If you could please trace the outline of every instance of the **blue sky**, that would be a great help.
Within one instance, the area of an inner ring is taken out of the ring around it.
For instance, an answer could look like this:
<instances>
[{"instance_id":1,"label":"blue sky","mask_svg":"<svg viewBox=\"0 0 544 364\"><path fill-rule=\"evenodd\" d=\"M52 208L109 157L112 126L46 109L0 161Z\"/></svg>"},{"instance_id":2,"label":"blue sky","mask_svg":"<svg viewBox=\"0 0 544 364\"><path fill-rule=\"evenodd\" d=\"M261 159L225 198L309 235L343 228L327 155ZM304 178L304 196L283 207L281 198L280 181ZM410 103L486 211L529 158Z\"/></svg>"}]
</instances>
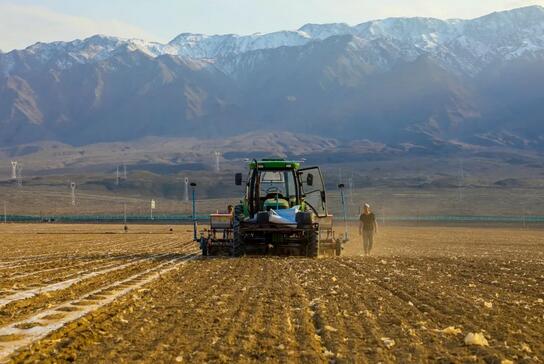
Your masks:
<instances>
[{"instance_id":1,"label":"blue sky","mask_svg":"<svg viewBox=\"0 0 544 364\"><path fill-rule=\"evenodd\" d=\"M98 33L126 37L134 37L165 42L183 32L197 32L211 34L230 33L247 34L297 28L307 23L345 22L349 24L357 24L367 20L396 16L425 16L443 18L472 18L495 11L530 5L544 5L544 0L332 0L92 0L0 0L0 48L4 51L25 47L38 41L68 40L86 37Z\"/></svg>"}]
</instances>

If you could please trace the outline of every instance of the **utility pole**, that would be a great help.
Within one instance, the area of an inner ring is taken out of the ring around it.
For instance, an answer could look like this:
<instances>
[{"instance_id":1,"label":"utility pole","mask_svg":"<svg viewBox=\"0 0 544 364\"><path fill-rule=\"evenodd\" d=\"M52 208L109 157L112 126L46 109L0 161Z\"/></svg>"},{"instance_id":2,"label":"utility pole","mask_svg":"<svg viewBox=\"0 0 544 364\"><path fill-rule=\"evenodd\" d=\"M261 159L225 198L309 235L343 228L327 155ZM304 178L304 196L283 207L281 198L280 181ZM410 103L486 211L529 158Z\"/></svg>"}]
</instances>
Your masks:
<instances>
[{"instance_id":1,"label":"utility pole","mask_svg":"<svg viewBox=\"0 0 544 364\"><path fill-rule=\"evenodd\" d=\"M352 209L354 200L353 195L353 185L354 187L353 178L353 173L352 171L352 176L348 178L349 197L348 206L348 215L351 216L352 216Z\"/></svg>"},{"instance_id":2,"label":"utility pole","mask_svg":"<svg viewBox=\"0 0 544 364\"><path fill-rule=\"evenodd\" d=\"M188 202L189 200L189 178L187 177L186 176L184 180L185 184L184 201Z\"/></svg>"},{"instance_id":3,"label":"utility pole","mask_svg":"<svg viewBox=\"0 0 544 364\"><path fill-rule=\"evenodd\" d=\"M192 215L193 227L194 237L194 241L198 241L197 236L197 227L196 208L196 190L195 192L196 186L196 182L195 184L194 182L190 184L192 188Z\"/></svg>"},{"instance_id":4,"label":"utility pole","mask_svg":"<svg viewBox=\"0 0 544 364\"><path fill-rule=\"evenodd\" d=\"M116 171L116 186L120 185L119 184L120 175L119 170L119 166L117 166Z\"/></svg>"},{"instance_id":5,"label":"utility pole","mask_svg":"<svg viewBox=\"0 0 544 364\"><path fill-rule=\"evenodd\" d=\"M16 161L11 161L11 179L15 181L16 179L17 181L17 168L18 162Z\"/></svg>"},{"instance_id":6,"label":"utility pole","mask_svg":"<svg viewBox=\"0 0 544 364\"><path fill-rule=\"evenodd\" d=\"M343 211L345 228L344 235L344 241L348 241L348 231L347 214L345 202L344 193L344 189L345 185L341 183L338 186L339 190L340 188L341 198L341 203Z\"/></svg>"},{"instance_id":7,"label":"utility pole","mask_svg":"<svg viewBox=\"0 0 544 364\"><path fill-rule=\"evenodd\" d=\"M459 172L459 191L458 189L459 194L458 198L460 202L461 201L463 200L463 196L464 180L464 172L463 159L460 159L459 164L460 165Z\"/></svg>"},{"instance_id":8,"label":"utility pole","mask_svg":"<svg viewBox=\"0 0 544 364\"><path fill-rule=\"evenodd\" d=\"M215 166L216 172L220 172L220 162L221 152L217 151L214 152L215 158Z\"/></svg>"},{"instance_id":9,"label":"utility pole","mask_svg":"<svg viewBox=\"0 0 544 364\"><path fill-rule=\"evenodd\" d=\"M71 192L71 200L72 206L76 206L76 196L75 192L76 188L76 184L75 182L71 182L70 184Z\"/></svg>"},{"instance_id":10,"label":"utility pole","mask_svg":"<svg viewBox=\"0 0 544 364\"><path fill-rule=\"evenodd\" d=\"M16 166L16 171L17 183L19 187L21 187L23 183L22 178L22 172L23 168L21 163L17 163Z\"/></svg>"}]
</instances>

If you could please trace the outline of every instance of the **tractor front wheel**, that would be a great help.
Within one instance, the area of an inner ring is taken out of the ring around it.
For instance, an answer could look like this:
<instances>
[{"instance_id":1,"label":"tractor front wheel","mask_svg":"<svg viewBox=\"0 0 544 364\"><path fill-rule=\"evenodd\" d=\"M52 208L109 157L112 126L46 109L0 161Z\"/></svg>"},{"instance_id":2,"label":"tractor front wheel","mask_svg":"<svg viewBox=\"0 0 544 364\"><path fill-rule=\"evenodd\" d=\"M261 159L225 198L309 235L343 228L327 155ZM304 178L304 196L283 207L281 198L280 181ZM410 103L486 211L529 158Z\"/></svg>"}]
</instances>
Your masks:
<instances>
[{"instance_id":1,"label":"tractor front wheel","mask_svg":"<svg viewBox=\"0 0 544 364\"><path fill-rule=\"evenodd\" d=\"M200 247L202 252L202 256L208 256L208 248L207 239L206 239L203 237L201 237L200 243Z\"/></svg>"}]
</instances>

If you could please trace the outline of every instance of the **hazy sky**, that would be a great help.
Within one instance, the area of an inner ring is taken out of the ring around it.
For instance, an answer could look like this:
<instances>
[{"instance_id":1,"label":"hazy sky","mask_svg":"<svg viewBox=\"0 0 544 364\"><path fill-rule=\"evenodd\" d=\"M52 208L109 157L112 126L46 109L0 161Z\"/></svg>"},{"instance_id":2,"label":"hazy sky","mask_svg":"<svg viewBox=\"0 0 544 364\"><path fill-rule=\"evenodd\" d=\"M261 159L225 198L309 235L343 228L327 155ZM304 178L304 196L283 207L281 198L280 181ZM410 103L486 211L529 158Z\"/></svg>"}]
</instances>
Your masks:
<instances>
[{"instance_id":1,"label":"hazy sky","mask_svg":"<svg viewBox=\"0 0 544 364\"><path fill-rule=\"evenodd\" d=\"M307 23L345 22L353 25L368 20L396 16L423 16L443 18L473 18L495 11L530 5L544 5L544 0L265 0L76 0L0 0L0 49L4 51L25 47L38 41L68 40L86 37L97 33L127 37L134 37L165 42L182 32L198 32L210 34L227 33L247 34L297 28Z\"/></svg>"}]
</instances>

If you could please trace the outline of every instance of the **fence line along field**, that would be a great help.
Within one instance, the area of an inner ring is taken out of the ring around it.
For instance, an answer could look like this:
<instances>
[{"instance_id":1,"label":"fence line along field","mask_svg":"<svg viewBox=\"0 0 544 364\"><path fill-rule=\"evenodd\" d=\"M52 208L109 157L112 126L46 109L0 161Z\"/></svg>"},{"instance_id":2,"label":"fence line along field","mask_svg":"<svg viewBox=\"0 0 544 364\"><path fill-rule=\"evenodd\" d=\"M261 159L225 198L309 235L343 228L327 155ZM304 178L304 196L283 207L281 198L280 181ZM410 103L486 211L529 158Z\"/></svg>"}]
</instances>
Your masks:
<instances>
[{"instance_id":1,"label":"fence line along field","mask_svg":"<svg viewBox=\"0 0 544 364\"><path fill-rule=\"evenodd\" d=\"M153 362L338 362L538 362L544 360L544 243L541 231L509 228L417 227L386 226L381 229L373 257L358 257L361 247L354 241L347 246L343 257L318 259L269 257L219 258L206 259L199 256L189 228L185 226L130 226L127 234L115 225L7 225L0 226L0 362L30 362L47 360L89 362Z\"/></svg>"}]
</instances>

